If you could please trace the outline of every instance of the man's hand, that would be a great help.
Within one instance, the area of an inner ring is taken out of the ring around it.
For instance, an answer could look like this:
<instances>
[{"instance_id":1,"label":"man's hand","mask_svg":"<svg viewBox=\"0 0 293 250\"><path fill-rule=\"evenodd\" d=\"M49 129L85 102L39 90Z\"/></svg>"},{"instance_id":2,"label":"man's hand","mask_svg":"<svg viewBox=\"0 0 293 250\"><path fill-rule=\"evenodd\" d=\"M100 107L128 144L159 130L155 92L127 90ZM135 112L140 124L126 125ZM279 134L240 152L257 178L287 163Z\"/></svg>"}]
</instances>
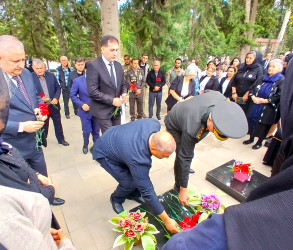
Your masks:
<instances>
[{"instance_id":1,"label":"man's hand","mask_svg":"<svg viewBox=\"0 0 293 250\"><path fill-rule=\"evenodd\" d=\"M234 101L234 102L238 102L237 101L238 96L237 93L233 94L232 93L232 97Z\"/></svg>"},{"instance_id":2,"label":"man's hand","mask_svg":"<svg viewBox=\"0 0 293 250\"><path fill-rule=\"evenodd\" d=\"M154 91L159 91L160 90L160 86L155 86Z\"/></svg>"},{"instance_id":3,"label":"man's hand","mask_svg":"<svg viewBox=\"0 0 293 250\"><path fill-rule=\"evenodd\" d=\"M243 101L246 102L248 99L248 93L249 95L248 91L243 97Z\"/></svg>"},{"instance_id":4,"label":"man's hand","mask_svg":"<svg viewBox=\"0 0 293 250\"><path fill-rule=\"evenodd\" d=\"M119 106L119 107L123 104L123 100L119 98L115 98L114 97L113 102L112 104L117 107Z\"/></svg>"},{"instance_id":5,"label":"man's hand","mask_svg":"<svg viewBox=\"0 0 293 250\"><path fill-rule=\"evenodd\" d=\"M90 109L89 105L85 103L82 105L82 109L85 111L89 111Z\"/></svg>"},{"instance_id":6,"label":"man's hand","mask_svg":"<svg viewBox=\"0 0 293 250\"><path fill-rule=\"evenodd\" d=\"M42 99L45 103L50 101L51 100L47 97L43 97Z\"/></svg>"},{"instance_id":7,"label":"man's hand","mask_svg":"<svg viewBox=\"0 0 293 250\"><path fill-rule=\"evenodd\" d=\"M141 89L137 89L137 92L136 90L135 95L137 95L141 94L142 90Z\"/></svg>"},{"instance_id":8,"label":"man's hand","mask_svg":"<svg viewBox=\"0 0 293 250\"><path fill-rule=\"evenodd\" d=\"M40 121L45 121L47 118L47 116L43 116L41 115L40 110L39 108L35 108L34 111L35 114L39 122Z\"/></svg>"},{"instance_id":9,"label":"man's hand","mask_svg":"<svg viewBox=\"0 0 293 250\"><path fill-rule=\"evenodd\" d=\"M56 191L56 187L53 183L52 179L42 175L38 173L37 176L38 180L40 181L43 186L47 186L49 185L53 186L55 191Z\"/></svg>"},{"instance_id":10,"label":"man's hand","mask_svg":"<svg viewBox=\"0 0 293 250\"><path fill-rule=\"evenodd\" d=\"M43 121L27 121L23 123L24 127L24 129L23 127L24 132L32 133L37 131L38 130L43 127L44 123Z\"/></svg>"},{"instance_id":11,"label":"man's hand","mask_svg":"<svg viewBox=\"0 0 293 250\"><path fill-rule=\"evenodd\" d=\"M164 223L167 229L172 233L176 233L180 232L177 222L169 217L165 211L162 212L162 213L157 216L164 222Z\"/></svg>"},{"instance_id":12,"label":"man's hand","mask_svg":"<svg viewBox=\"0 0 293 250\"><path fill-rule=\"evenodd\" d=\"M188 205L188 201L189 197L187 188L180 187L179 199L180 203L184 206Z\"/></svg>"},{"instance_id":13,"label":"man's hand","mask_svg":"<svg viewBox=\"0 0 293 250\"><path fill-rule=\"evenodd\" d=\"M51 102L52 105L54 105L58 104L58 99L54 98L53 99Z\"/></svg>"},{"instance_id":14,"label":"man's hand","mask_svg":"<svg viewBox=\"0 0 293 250\"><path fill-rule=\"evenodd\" d=\"M129 98L127 94L125 93L123 94L122 95L122 100L123 102L121 103L126 103L127 102Z\"/></svg>"},{"instance_id":15,"label":"man's hand","mask_svg":"<svg viewBox=\"0 0 293 250\"><path fill-rule=\"evenodd\" d=\"M51 235L55 242L58 247L60 243L60 241L61 241L66 238L68 238L65 233L62 229L57 230L53 228L50 228L50 231Z\"/></svg>"}]
</instances>

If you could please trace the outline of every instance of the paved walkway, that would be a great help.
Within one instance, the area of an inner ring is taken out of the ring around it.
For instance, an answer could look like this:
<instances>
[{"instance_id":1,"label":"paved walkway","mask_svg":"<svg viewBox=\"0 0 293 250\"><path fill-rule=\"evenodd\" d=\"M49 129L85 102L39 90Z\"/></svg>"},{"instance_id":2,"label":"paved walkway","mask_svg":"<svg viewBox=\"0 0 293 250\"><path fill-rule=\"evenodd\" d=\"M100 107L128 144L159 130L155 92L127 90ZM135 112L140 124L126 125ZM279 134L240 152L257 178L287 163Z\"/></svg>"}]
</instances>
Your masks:
<instances>
[{"instance_id":1,"label":"paved walkway","mask_svg":"<svg viewBox=\"0 0 293 250\"><path fill-rule=\"evenodd\" d=\"M52 207L55 214L62 227L70 236L74 244L77 249L93 250L95 249L104 250L111 249L117 234L116 232L112 231L112 225L107 221L115 215L109 200L110 195L118 184L105 170L100 167L98 163L92 160L90 152L86 156L82 152L82 138L81 125L79 117L72 115L70 119L66 119L62 109L62 122L66 139L71 146L65 147L57 143L52 122L50 122L50 129L48 139L48 147L44 149L46 159L49 173L57 187L57 196L66 200L65 205L58 207ZM205 180L206 173L218 166L232 159L236 159L251 163L257 171L269 177L271 168L266 166L262 165L262 160L267 148L263 147L258 150L251 149L251 146L246 146L242 144L244 139L238 140L230 139L224 142L219 141L211 133L195 147L195 157L191 166L196 172L195 174L190 176L189 186L194 187L207 194L215 193L218 189L213 185ZM171 189L174 184L173 168L174 154L172 154L169 159L164 159L160 160L154 157L150 175L157 194L161 194ZM227 206L239 203L228 195L223 195L220 200ZM135 201L127 201L122 205L128 210L138 205ZM161 122L163 126L163 119L166 113L166 105L162 101L162 118ZM127 114L127 119L129 122L129 114ZM165 92L164 96L166 96L166 87ZM72 107L70 107L72 113Z\"/></svg>"}]
</instances>

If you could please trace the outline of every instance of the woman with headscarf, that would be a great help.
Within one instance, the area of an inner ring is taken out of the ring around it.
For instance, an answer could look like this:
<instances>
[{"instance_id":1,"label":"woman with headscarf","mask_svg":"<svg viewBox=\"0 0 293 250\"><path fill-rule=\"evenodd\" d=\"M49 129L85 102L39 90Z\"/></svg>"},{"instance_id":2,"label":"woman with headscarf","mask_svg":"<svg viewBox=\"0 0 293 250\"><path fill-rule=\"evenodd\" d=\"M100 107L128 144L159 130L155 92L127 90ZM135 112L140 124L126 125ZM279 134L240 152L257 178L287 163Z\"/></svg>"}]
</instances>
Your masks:
<instances>
[{"instance_id":1,"label":"woman with headscarf","mask_svg":"<svg viewBox=\"0 0 293 250\"><path fill-rule=\"evenodd\" d=\"M269 131L271 126L276 123L276 119L278 112L279 106L282 87L284 81L284 77L281 73L283 69L283 62L279 59L275 59L270 62L268 69L268 74L263 77L263 82L251 89L250 95L253 102L250 106L247 116L249 125L249 132L250 136L249 140L244 141L243 144L250 144L254 142L254 138L257 137L259 138L256 144L251 147L254 149L259 149L262 145L262 143Z\"/></svg>"},{"instance_id":2,"label":"woman with headscarf","mask_svg":"<svg viewBox=\"0 0 293 250\"><path fill-rule=\"evenodd\" d=\"M181 102L195 95L195 84L194 80L193 80L197 73L196 69L192 68L188 68L185 72L184 76L177 76L172 83L170 87L170 94L166 100L167 108L167 112L169 113L172 108L177 102Z\"/></svg>"},{"instance_id":3,"label":"woman with headscarf","mask_svg":"<svg viewBox=\"0 0 293 250\"><path fill-rule=\"evenodd\" d=\"M245 62L243 65L239 70L233 79L232 86L232 96L233 100L239 104L245 113L247 113L247 110L249 106L249 91L254 84L256 85L261 81L262 81L263 74L263 70L260 64L256 62L256 55L257 55L255 51L251 51L246 55Z\"/></svg>"}]
</instances>

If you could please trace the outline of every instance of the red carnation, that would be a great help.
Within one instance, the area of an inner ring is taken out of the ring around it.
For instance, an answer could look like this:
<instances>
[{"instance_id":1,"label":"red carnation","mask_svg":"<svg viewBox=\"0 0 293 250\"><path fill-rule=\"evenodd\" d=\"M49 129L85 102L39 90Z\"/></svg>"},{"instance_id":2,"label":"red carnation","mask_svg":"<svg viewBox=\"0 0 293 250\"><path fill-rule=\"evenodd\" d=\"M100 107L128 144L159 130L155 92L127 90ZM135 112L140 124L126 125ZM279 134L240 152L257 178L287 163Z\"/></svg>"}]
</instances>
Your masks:
<instances>
[{"instance_id":1,"label":"red carnation","mask_svg":"<svg viewBox=\"0 0 293 250\"><path fill-rule=\"evenodd\" d=\"M135 84L131 84L129 89L132 93L133 91L134 93L136 86Z\"/></svg>"},{"instance_id":2,"label":"red carnation","mask_svg":"<svg viewBox=\"0 0 293 250\"><path fill-rule=\"evenodd\" d=\"M249 167L247 165L243 165L241 169L241 172L244 173L249 174Z\"/></svg>"},{"instance_id":3,"label":"red carnation","mask_svg":"<svg viewBox=\"0 0 293 250\"><path fill-rule=\"evenodd\" d=\"M136 238L136 233L133 229L129 229L124 233L128 238L132 239Z\"/></svg>"},{"instance_id":4,"label":"red carnation","mask_svg":"<svg viewBox=\"0 0 293 250\"><path fill-rule=\"evenodd\" d=\"M233 168L234 172L238 172L242 169L237 165L235 165Z\"/></svg>"},{"instance_id":5,"label":"red carnation","mask_svg":"<svg viewBox=\"0 0 293 250\"><path fill-rule=\"evenodd\" d=\"M42 103L37 106L39 106L41 115L44 116L49 115L49 112L48 107L46 103Z\"/></svg>"},{"instance_id":6,"label":"red carnation","mask_svg":"<svg viewBox=\"0 0 293 250\"><path fill-rule=\"evenodd\" d=\"M158 82L162 81L161 80L161 78L157 77L156 80Z\"/></svg>"},{"instance_id":7,"label":"red carnation","mask_svg":"<svg viewBox=\"0 0 293 250\"><path fill-rule=\"evenodd\" d=\"M44 93L41 93L40 96L42 99L44 97Z\"/></svg>"}]
</instances>

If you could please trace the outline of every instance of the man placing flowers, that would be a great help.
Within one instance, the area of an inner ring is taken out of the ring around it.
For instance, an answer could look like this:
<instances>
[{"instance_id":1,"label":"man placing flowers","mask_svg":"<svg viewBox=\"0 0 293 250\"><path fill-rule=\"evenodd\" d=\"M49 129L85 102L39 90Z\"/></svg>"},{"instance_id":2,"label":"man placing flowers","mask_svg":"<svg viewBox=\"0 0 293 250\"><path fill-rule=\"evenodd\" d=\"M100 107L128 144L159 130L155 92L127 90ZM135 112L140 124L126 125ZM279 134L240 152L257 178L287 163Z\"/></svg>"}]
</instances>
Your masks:
<instances>
[{"instance_id":1,"label":"man placing flowers","mask_svg":"<svg viewBox=\"0 0 293 250\"><path fill-rule=\"evenodd\" d=\"M93 153L93 159L98 161L103 168L116 179L119 184L116 189L111 195L110 199L113 209L116 213L120 213L124 211L122 204L127 199L135 200L141 203L146 202L149 206L155 215L159 217L165 224L168 230L174 233L179 232L177 223L167 215L155 192L149 176L149 172L152 165L151 155L160 159L169 157L174 152L176 145L174 140L171 134L167 132L160 132L160 123L153 119L147 119L145 120L140 120L126 124L109 128L98 141L94 144Z\"/></svg>"}]
</instances>

